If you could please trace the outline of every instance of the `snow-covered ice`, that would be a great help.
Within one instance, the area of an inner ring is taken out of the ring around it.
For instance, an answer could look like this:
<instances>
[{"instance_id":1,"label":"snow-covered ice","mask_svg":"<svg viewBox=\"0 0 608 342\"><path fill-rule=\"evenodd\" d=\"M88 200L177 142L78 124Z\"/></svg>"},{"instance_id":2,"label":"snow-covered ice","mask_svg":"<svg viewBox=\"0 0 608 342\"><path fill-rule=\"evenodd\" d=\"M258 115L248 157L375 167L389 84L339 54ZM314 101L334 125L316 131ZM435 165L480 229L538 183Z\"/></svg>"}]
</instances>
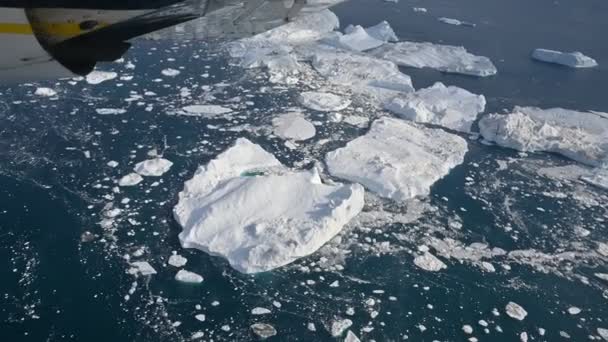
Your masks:
<instances>
[{"instance_id":1,"label":"snow-covered ice","mask_svg":"<svg viewBox=\"0 0 608 342\"><path fill-rule=\"evenodd\" d=\"M513 302L509 302L505 307L505 311L509 317L513 318L520 321L524 320L527 315L528 314L526 310L518 304Z\"/></svg>"},{"instance_id":2,"label":"snow-covered ice","mask_svg":"<svg viewBox=\"0 0 608 342\"><path fill-rule=\"evenodd\" d=\"M143 180L142 176L137 173L131 173L124 176L118 181L118 185L122 187L130 186L134 186L138 184L143 181Z\"/></svg>"},{"instance_id":3,"label":"snow-covered ice","mask_svg":"<svg viewBox=\"0 0 608 342\"><path fill-rule=\"evenodd\" d=\"M439 21L446 24L458 26L467 26L474 27L477 26L473 23L468 22L459 20L458 19L443 17L438 18L438 22Z\"/></svg>"},{"instance_id":4,"label":"snow-covered ice","mask_svg":"<svg viewBox=\"0 0 608 342\"><path fill-rule=\"evenodd\" d=\"M459 46L442 45L425 42L421 43L415 42L402 42L394 44L386 44L371 52L376 56L396 63L402 66L420 68L432 68L443 72L454 73L484 77L497 74L497 69L489 58L482 56L477 56L470 53L463 47Z\"/></svg>"},{"instance_id":5,"label":"snow-covered ice","mask_svg":"<svg viewBox=\"0 0 608 342\"><path fill-rule=\"evenodd\" d=\"M232 109L224 107L217 105L191 105L182 108L182 110L179 114L181 115L190 116L213 117L225 114L231 113Z\"/></svg>"},{"instance_id":6,"label":"snow-covered ice","mask_svg":"<svg viewBox=\"0 0 608 342\"><path fill-rule=\"evenodd\" d=\"M476 119L478 114L485 110L486 101L484 96L471 93L464 89L453 86L446 87L443 83L436 83L431 87L419 90L414 93L407 94L396 97L385 105L386 109L406 119L417 122L428 123L442 126L451 129L463 132L470 132L472 124Z\"/></svg>"},{"instance_id":7,"label":"snow-covered ice","mask_svg":"<svg viewBox=\"0 0 608 342\"><path fill-rule=\"evenodd\" d=\"M437 272L448 267L439 259L435 256L429 252L425 252L424 254L417 256L414 260L414 264L418 267L428 271Z\"/></svg>"},{"instance_id":8,"label":"snow-covered ice","mask_svg":"<svg viewBox=\"0 0 608 342\"><path fill-rule=\"evenodd\" d=\"M168 68L161 71L161 74L168 77L174 77L180 74L180 71L175 69L169 68Z\"/></svg>"},{"instance_id":9,"label":"snow-covered ice","mask_svg":"<svg viewBox=\"0 0 608 342\"><path fill-rule=\"evenodd\" d=\"M535 49L532 54L532 58L539 61L563 65L574 68L590 68L598 66L598 63L593 58L589 57L578 51L574 52L567 53L553 50L543 49Z\"/></svg>"},{"instance_id":10,"label":"snow-covered ice","mask_svg":"<svg viewBox=\"0 0 608 342\"><path fill-rule=\"evenodd\" d=\"M480 132L485 139L501 146L527 152L538 152L542 151L557 153L579 162L593 166L599 166L604 160L608 160L608 114L596 112L582 112L560 108L544 109L532 107L515 107L513 111L507 115L493 114L483 117L479 123Z\"/></svg>"},{"instance_id":11,"label":"snow-covered ice","mask_svg":"<svg viewBox=\"0 0 608 342\"><path fill-rule=\"evenodd\" d=\"M304 92L300 94L299 99L300 104L305 107L313 110L325 112L336 111L340 111L348 107L351 103L350 99L346 99L341 96L335 94L323 92L314 92Z\"/></svg>"},{"instance_id":12,"label":"snow-covered ice","mask_svg":"<svg viewBox=\"0 0 608 342\"><path fill-rule=\"evenodd\" d=\"M302 257L313 253L338 233L363 207L363 188L359 185L323 184L315 171L289 171L275 157L247 139L240 138L234 145L205 166L201 166L191 180L186 182L174 210L174 216L183 229L179 236L182 246L186 248L196 248L226 258L233 268L245 273L263 272L288 264Z\"/></svg>"},{"instance_id":13,"label":"snow-covered ice","mask_svg":"<svg viewBox=\"0 0 608 342\"><path fill-rule=\"evenodd\" d=\"M250 326L250 327L252 331L259 339L263 340L271 337L276 335L277 331L272 325L264 323L255 323Z\"/></svg>"},{"instance_id":14,"label":"snow-covered ice","mask_svg":"<svg viewBox=\"0 0 608 342\"><path fill-rule=\"evenodd\" d=\"M316 133L316 129L314 125L304 117L301 113L294 112L281 115L273 119L272 122L274 129L274 133L281 138L284 139L296 141L306 140L314 137Z\"/></svg>"},{"instance_id":15,"label":"snow-covered ice","mask_svg":"<svg viewBox=\"0 0 608 342\"><path fill-rule=\"evenodd\" d=\"M178 254L173 254L169 257L168 264L170 265L179 268L185 266L188 260L184 257Z\"/></svg>"},{"instance_id":16,"label":"snow-covered ice","mask_svg":"<svg viewBox=\"0 0 608 342\"><path fill-rule=\"evenodd\" d=\"M131 269L129 269L129 273L132 274L140 274L144 276L151 275L153 275L157 273L155 269L147 262L143 261L138 261L136 262L132 262L130 263Z\"/></svg>"},{"instance_id":17,"label":"snow-covered ice","mask_svg":"<svg viewBox=\"0 0 608 342\"><path fill-rule=\"evenodd\" d=\"M264 315L269 314L272 312L269 309L260 307L257 307L251 310L251 312L252 315Z\"/></svg>"},{"instance_id":18,"label":"snow-covered ice","mask_svg":"<svg viewBox=\"0 0 608 342\"><path fill-rule=\"evenodd\" d=\"M419 195L427 195L432 185L444 176L448 174L451 169L463 162L464 156L468 150L467 142L462 138L439 129L433 129L415 126L399 119L389 118L383 118L374 122L370 130L367 134L348 143L345 147L329 153L326 157L326 161L329 171L333 176L362 184L368 189L383 197L399 201L403 201Z\"/></svg>"},{"instance_id":19,"label":"snow-covered ice","mask_svg":"<svg viewBox=\"0 0 608 342\"><path fill-rule=\"evenodd\" d=\"M118 75L116 72L94 71L93 71L86 76L86 82L92 85L96 85L109 80L115 79Z\"/></svg>"},{"instance_id":20,"label":"snow-covered ice","mask_svg":"<svg viewBox=\"0 0 608 342\"><path fill-rule=\"evenodd\" d=\"M135 165L134 170L136 173L142 176L155 177L159 177L169 171L173 164L172 162L166 159L162 158L154 158L140 162Z\"/></svg>"},{"instance_id":21,"label":"snow-covered ice","mask_svg":"<svg viewBox=\"0 0 608 342\"><path fill-rule=\"evenodd\" d=\"M126 109L118 108L97 108L96 111L97 114L102 115L116 115L123 114L127 112Z\"/></svg>"},{"instance_id":22,"label":"snow-covered ice","mask_svg":"<svg viewBox=\"0 0 608 342\"><path fill-rule=\"evenodd\" d=\"M349 319L337 319L333 321L332 322L330 328L330 332L333 337L337 337L341 336L344 332L345 331L353 325L353 322Z\"/></svg>"},{"instance_id":23,"label":"snow-covered ice","mask_svg":"<svg viewBox=\"0 0 608 342\"><path fill-rule=\"evenodd\" d=\"M360 339L350 330L348 330L347 333L346 338L345 336L344 342L360 342Z\"/></svg>"},{"instance_id":24,"label":"snow-covered ice","mask_svg":"<svg viewBox=\"0 0 608 342\"><path fill-rule=\"evenodd\" d=\"M58 94L57 93L55 90L47 87L40 87L38 88L37 88L34 94L37 96L46 97L52 97Z\"/></svg>"},{"instance_id":25,"label":"snow-covered ice","mask_svg":"<svg viewBox=\"0 0 608 342\"><path fill-rule=\"evenodd\" d=\"M200 275L196 273L188 271L182 269L177 272L175 276L175 280L186 283L190 283L197 284L203 282L203 277Z\"/></svg>"}]
</instances>

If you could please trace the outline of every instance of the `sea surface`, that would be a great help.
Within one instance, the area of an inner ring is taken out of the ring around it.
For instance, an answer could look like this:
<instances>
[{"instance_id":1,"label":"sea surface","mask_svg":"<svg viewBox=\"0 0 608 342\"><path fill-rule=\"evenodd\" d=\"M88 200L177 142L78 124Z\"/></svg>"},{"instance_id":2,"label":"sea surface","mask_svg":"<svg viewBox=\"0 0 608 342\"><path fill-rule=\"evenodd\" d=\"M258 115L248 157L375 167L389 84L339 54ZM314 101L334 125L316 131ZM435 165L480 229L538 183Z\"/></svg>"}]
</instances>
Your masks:
<instances>
[{"instance_id":1,"label":"sea surface","mask_svg":"<svg viewBox=\"0 0 608 342\"><path fill-rule=\"evenodd\" d=\"M11 341L187 341L195 332L204 332L203 341L255 341L249 326L257 321L272 324L279 334L268 341L335 341L326 328L334 321L348 317L354 323L350 329L364 341L464 341L473 336L480 341L519 341L524 331L532 341L599 340L596 328L608 328L608 284L593 275L608 272L607 260L594 253L598 242L606 242L608 234L608 193L570 178L567 173L582 166L557 155L520 153L470 139L466 162L433 186L431 195L399 205L372 197L365 208L368 215L346 228L342 236L317 253L281 269L251 276L236 272L223 260L195 250L182 250L176 235L181 231L171 212L186 179L240 137L247 137L277 156L284 164L298 168L308 166L328 152L365 133L366 129L331 122L321 113L308 112L309 119L326 122L317 128L317 136L301 149L291 150L269 133L271 118L296 104L297 89L271 87L257 71L243 70L230 63L218 42L168 39L139 39L121 62L100 65L101 70L118 72L118 78L93 86L82 80L64 80L0 87L0 340ZM469 51L492 58L500 73L484 79L404 68L417 89L439 81L487 96L487 112L501 112L517 106L559 107L608 112L608 86L607 1L401 0L397 3L374 0L353 0L335 7L343 28L349 24L372 25L387 19L401 39L466 46ZM454 241L466 257L445 259L448 269L430 273L413 265L413 255L432 238ZM134 163L148 158L153 150L175 163L169 172L159 179L146 179L139 187L114 190L115 180L130 172ZM541 48L583 52L599 61L597 69L575 70L530 60L531 50ZM202 102L232 106L239 114L228 117L200 118L174 115L182 106ZM187 268L204 276L200 286L178 284L173 278L176 270L165 263L174 250L188 258ZM159 273L150 277L133 277L125 256L147 260ZM465 248L473 243L516 253L485 258L495 269L494 273L477 258L479 249ZM102 229L99 224L110 205L124 210L110 231ZM523 322L507 317L504 306L512 300L529 312ZM446 25L436 18L449 17L475 23L475 27ZM49 99L33 95L39 86L51 87L59 94ZM122 115L97 115L98 108L126 108ZM270 315L256 316L250 313L255 306L271 309ZM165 77L160 72L168 67L181 71L176 77ZM473 335L464 334L463 325L472 325ZM413 12L412 7L427 7L428 13ZM582 309L578 314L567 313L572 306ZM198 313L207 316L203 323L194 318ZM119 162L115 169L106 165L111 160ZM330 141L322 146L314 145L323 138Z\"/></svg>"}]
</instances>

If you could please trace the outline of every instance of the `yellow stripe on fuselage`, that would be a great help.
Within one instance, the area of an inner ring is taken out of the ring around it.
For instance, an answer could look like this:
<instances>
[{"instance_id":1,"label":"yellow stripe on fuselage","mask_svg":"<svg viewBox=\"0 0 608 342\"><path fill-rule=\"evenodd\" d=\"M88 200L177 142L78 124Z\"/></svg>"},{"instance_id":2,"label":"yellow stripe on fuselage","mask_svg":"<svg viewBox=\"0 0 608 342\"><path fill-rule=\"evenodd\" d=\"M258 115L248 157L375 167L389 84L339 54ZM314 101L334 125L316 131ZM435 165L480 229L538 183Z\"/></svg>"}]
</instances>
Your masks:
<instances>
[{"instance_id":1,"label":"yellow stripe on fuselage","mask_svg":"<svg viewBox=\"0 0 608 342\"><path fill-rule=\"evenodd\" d=\"M33 30L31 26L32 25L27 24L7 23L0 23L0 34L18 34L29 35L33 34Z\"/></svg>"},{"instance_id":2,"label":"yellow stripe on fuselage","mask_svg":"<svg viewBox=\"0 0 608 342\"><path fill-rule=\"evenodd\" d=\"M43 34L57 37L70 38L86 33L90 32L108 25L105 23L100 23L92 30L82 30L78 23L35 23L36 31ZM34 30L31 24L5 23L0 23L0 34L16 34L29 35L34 34Z\"/></svg>"}]
</instances>

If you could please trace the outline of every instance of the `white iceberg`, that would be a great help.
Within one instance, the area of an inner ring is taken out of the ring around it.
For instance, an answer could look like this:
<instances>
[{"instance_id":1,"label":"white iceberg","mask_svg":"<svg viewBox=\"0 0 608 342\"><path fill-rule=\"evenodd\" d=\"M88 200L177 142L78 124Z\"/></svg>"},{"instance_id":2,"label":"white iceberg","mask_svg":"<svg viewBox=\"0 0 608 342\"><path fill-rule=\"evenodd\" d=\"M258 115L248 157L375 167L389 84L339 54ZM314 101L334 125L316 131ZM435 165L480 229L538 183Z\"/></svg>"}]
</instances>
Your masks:
<instances>
[{"instance_id":1,"label":"white iceberg","mask_svg":"<svg viewBox=\"0 0 608 342\"><path fill-rule=\"evenodd\" d=\"M118 75L117 73L113 72L97 71L93 71L86 76L86 82L92 85L96 85L109 80L115 79Z\"/></svg>"},{"instance_id":2,"label":"white iceberg","mask_svg":"<svg viewBox=\"0 0 608 342\"><path fill-rule=\"evenodd\" d=\"M385 105L386 109L406 119L417 122L434 124L451 129L463 132L470 132L472 124L476 119L478 114L485 110L486 101L484 96L471 93L464 89L453 86L446 87L443 83L436 83L431 87L419 90L414 93L404 95L396 97Z\"/></svg>"},{"instance_id":3,"label":"white iceberg","mask_svg":"<svg viewBox=\"0 0 608 342\"><path fill-rule=\"evenodd\" d=\"M135 164L134 171L138 174L142 176L155 177L160 177L170 169L173 164L172 162L166 159L162 158L154 158Z\"/></svg>"},{"instance_id":4,"label":"white iceberg","mask_svg":"<svg viewBox=\"0 0 608 342\"><path fill-rule=\"evenodd\" d=\"M348 29L348 33L342 35L342 34L337 33L329 37L322 39L321 42L334 47L346 50L359 51L359 52L373 49L383 45L385 41L373 37L362 27L357 25Z\"/></svg>"},{"instance_id":5,"label":"white iceberg","mask_svg":"<svg viewBox=\"0 0 608 342\"><path fill-rule=\"evenodd\" d=\"M57 92L54 90L50 88L46 87L40 87L38 88L37 88L34 94L34 95L44 97L52 97L57 95Z\"/></svg>"},{"instance_id":6,"label":"white iceberg","mask_svg":"<svg viewBox=\"0 0 608 342\"><path fill-rule=\"evenodd\" d=\"M238 271L248 273L268 271L287 264L315 252L338 233L363 207L364 189L359 185L324 185L315 171L289 171L272 155L246 139L238 139L236 144L205 166L201 166L191 180L186 182L183 190L179 195L179 202L174 208L174 216L184 230L178 235L183 248L196 248L211 254L223 257Z\"/></svg>"},{"instance_id":7,"label":"white iceberg","mask_svg":"<svg viewBox=\"0 0 608 342\"><path fill-rule=\"evenodd\" d=\"M432 68L443 72L454 73L483 77L494 75L497 73L497 69L489 58L482 56L477 56L470 53L463 47L459 46L442 45L429 43L407 42L401 42L394 44L386 44L371 52L377 57L391 61L402 66L420 68Z\"/></svg>"},{"instance_id":8,"label":"white iceberg","mask_svg":"<svg viewBox=\"0 0 608 342\"><path fill-rule=\"evenodd\" d=\"M419 128L402 120L390 118L383 118L374 122L370 130L367 134L348 143L345 147L329 153L326 157L326 161L329 171L333 176L359 183L381 196L398 201L403 201L421 195L427 195L430 191L430 187L437 181L449 173L451 169L462 163L468 149L467 142L462 138L439 129Z\"/></svg>"},{"instance_id":9,"label":"white iceberg","mask_svg":"<svg viewBox=\"0 0 608 342\"><path fill-rule=\"evenodd\" d=\"M137 173L131 173L124 176L119 180L118 185L122 187L130 186L134 186L138 184L143 181L143 180L142 176Z\"/></svg>"},{"instance_id":10,"label":"white iceberg","mask_svg":"<svg viewBox=\"0 0 608 342\"><path fill-rule=\"evenodd\" d=\"M483 117L479 123L480 132L485 139L501 146L528 152L538 152L542 151L556 153L579 162L593 166L599 166L604 160L608 160L608 114L597 112L581 112L559 108L543 109L532 107L515 107L512 113L506 115L498 114L493 114Z\"/></svg>"},{"instance_id":11,"label":"white iceberg","mask_svg":"<svg viewBox=\"0 0 608 342\"><path fill-rule=\"evenodd\" d=\"M284 139L296 141L306 140L315 136L316 132L315 126L310 122L300 113L287 113L273 119L272 122L274 129L274 133L281 138Z\"/></svg>"},{"instance_id":12,"label":"white iceberg","mask_svg":"<svg viewBox=\"0 0 608 342\"><path fill-rule=\"evenodd\" d=\"M351 101L340 96L335 94L323 92L314 92L304 92L300 94L299 99L300 104L309 109L325 112L340 111L348 107L351 103Z\"/></svg>"},{"instance_id":13,"label":"white iceberg","mask_svg":"<svg viewBox=\"0 0 608 342\"><path fill-rule=\"evenodd\" d=\"M590 68L598 66L598 64L593 58L589 57L578 51L574 52L567 53L553 50L543 49L535 49L532 54L532 58L544 62L558 64L574 68Z\"/></svg>"},{"instance_id":14,"label":"white iceberg","mask_svg":"<svg viewBox=\"0 0 608 342\"><path fill-rule=\"evenodd\" d=\"M179 270L176 274L174 279L181 282L195 284L202 283L203 281L204 280L202 276L196 273L184 270Z\"/></svg>"},{"instance_id":15,"label":"white iceberg","mask_svg":"<svg viewBox=\"0 0 608 342\"><path fill-rule=\"evenodd\" d=\"M213 117L225 114L231 113L232 109L224 107L217 105L191 105L182 108L182 112L178 113L181 115L190 116Z\"/></svg>"}]
</instances>

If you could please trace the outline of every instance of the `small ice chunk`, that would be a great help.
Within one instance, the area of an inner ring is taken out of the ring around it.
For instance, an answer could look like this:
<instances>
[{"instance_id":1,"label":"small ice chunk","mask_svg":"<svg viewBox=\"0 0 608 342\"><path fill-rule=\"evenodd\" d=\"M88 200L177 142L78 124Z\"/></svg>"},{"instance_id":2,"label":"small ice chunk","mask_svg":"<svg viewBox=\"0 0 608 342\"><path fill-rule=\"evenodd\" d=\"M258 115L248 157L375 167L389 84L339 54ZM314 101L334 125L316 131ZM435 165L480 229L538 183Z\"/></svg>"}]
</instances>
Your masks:
<instances>
[{"instance_id":1,"label":"small ice chunk","mask_svg":"<svg viewBox=\"0 0 608 342\"><path fill-rule=\"evenodd\" d=\"M453 86L446 87L443 83L436 83L431 87L419 90L413 93L398 96L384 106L386 109L406 119L417 122L428 123L467 133L471 131L471 126L476 119L478 114L485 110L486 100L484 96L471 93L464 89Z\"/></svg>"},{"instance_id":2,"label":"small ice chunk","mask_svg":"<svg viewBox=\"0 0 608 342\"><path fill-rule=\"evenodd\" d=\"M186 182L174 210L174 216L183 229L179 236L183 248L196 248L211 254L225 257L232 267L241 272L252 273L267 271L290 263L304 256L312 254L338 233L363 207L363 188L359 185L323 184L316 170L308 171L289 171L271 154L246 139L238 139L235 145L204 166L200 167L192 179Z\"/></svg>"},{"instance_id":3,"label":"small ice chunk","mask_svg":"<svg viewBox=\"0 0 608 342\"><path fill-rule=\"evenodd\" d=\"M143 181L143 180L142 176L137 173L131 173L124 176L119 180L118 185L123 187L130 186L134 186L138 184Z\"/></svg>"},{"instance_id":4,"label":"small ice chunk","mask_svg":"<svg viewBox=\"0 0 608 342\"><path fill-rule=\"evenodd\" d=\"M118 166L120 164L116 161L113 160L109 161L106 165L109 167L114 168Z\"/></svg>"},{"instance_id":5,"label":"small ice chunk","mask_svg":"<svg viewBox=\"0 0 608 342\"><path fill-rule=\"evenodd\" d=\"M516 319L521 321L524 320L527 315L528 314L526 310L518 304L513 302L509 302L506 306L505 308L506 314L512 318Z\"/></svg>"},{"instance_id":6,"label":"small ice chunk","mask_svg":"<svg viewBox=\"0 0 608 342\"><path fill-rule=\"evenodd\" d=\"M262 315L269 314L272 312L269 309L260 307L257 307L251 310L251 314L256 315Z\"/></svg>"},{"instance_id":7,"label":"small ice chunk","mask_svg":"<svg viewBox=\"0 0 608 342\"><path fill-rule=\"evenodd\" d=\"M97 71L93 71L86 76L86 82L92 85L96 85L106 81L111 80L117 77L118 75L117 73L113 72Z\"/></svg>"},{"instance_id":8,"label":"small ice chunk","mask_svg":"<svg viewBox=\"0 0 608 342\"><path fill-rule=\"evenodd\" d=\"M130 265L132 267L129 271L129 273L134 274L138 273L144 276L151 275L153 275L157 273L155 269L147 262L143 261L139 261L137 262L131 262Z\"/></svg>"},{"instance_id":9,"label":"small ice chunk","mask_svg":"<svg viewBox=\"0 0 608 342\"><path fill-rule=\"evenodd\" d=\"M142 176L155 177L160 177L165 173L169 171L169 170L173 164L172 162L166 159L162 158L154 158L135 164L134 171Z\"/></svg>"},{"instance_id":10,"label":"small ice chunk","mask_svg":"<svg viewBox=\"0 0 608 342\"><path fill-rule=\"evenodd\" d=\"M316 331L316 327L314 323L309 322L308 324L307 322L307 329L310 331L314 332Z\"/></svg>"},{"instance_id":11,"label":"small ice chunk","mask_svg":"<svg viewBox=\"0 0 608 342\"><path fill-rule=\"evenodd\" d=\"M473 333L473 329L471 325L464 325L462 328L462 329L465 334L469 334L469 335Z\"/></svg>"},{"instance_id":12,"label":"small ice chunk","mask_svg":"<svg viewBox=\"0 0 608 342\"><path fill-rule=\"evenodd\" d=\"M316 132L315 126L310 122L300 113L287 113L273 119L272 121L274 129L274 133L281 138L284 139L296 141L300 141L309 139L315 136Z\"/></svg>"},{"instance_id":13,"label":"small ice chunk","mask_svg":"<svg viewBox=\"0 0 608 342\"><path fill-rule=\"evenodd\" d=\"M276 335L277 331L272 325L264 323L256 323L250 326L253 333L261 339L263 340L271 337Z\"/></svg>"},{"instance_id":14,"label":"small ice chunk","mask_svg":"<svg viewBox=\"0 0 608 342\"><path fill-rule=\"evenodd\" d=\"M368 34L368 32L361 26L357 25L349 29L347 33L343 35L337 33L321 40L322 43L338 48L346 50L359 51L359 52L373 49L383 45L385 41L377 39Z\"/></svg>"},{"instance_id":15,"label":"small ice chunk","mask_svg":"<svg viewBox=\"0 0 608 342\"><path fill-rule=\"evenodd\" d=\"M191 105L182 108L183 112L180 112L181 115L190 116L210 117L214 117L230 113L232 112L232 109L224 107L217 105Z\"/></svg>"},{"instance_id":16,"label":"small ice chunk","mask_svg":"<svg viewBox=\"0 0 608 342\"><path fill-rule=\"evenodd\" d=\"M179 270L175 276L175 280L182 282L187 283L197 284L203 282L203 277L200 275L196 273L184 270Z\"/></svg>"},{"instance_id":17,"label":"small ice chunk","mask_svg":"<svg viewBox=\"0 0 608 342\"><path fill-rule=\"evenodd\" d=\"M451 169L462 163L468 148L467 141L456 135L447 133L443 130L417 127L402 120L391 118L383 118L374 122L369 132L365 135L350 142L344 147L327 154L326 161L329 171L333 176L362 184L368 189L383 197L389 198L397 201L404 201L419 195L423 196L429 194L431 185L449 173Z\"/></svg>"},{"instance_id":18,"label":"small ice chunk","mask_svg":"<svg viewBox=\"0 0 608 342\"><path fill-rule=\"evenodd\" d=\"M102 115L118 115L123 114L127 112L126 109L118 108L97 108L96 111L97 114Z\"/></svg>"},{"instance_id":19,"label":"small ice chunk","mask_svg":"<svg viewBox=\"0 0 608 342\"><path fill-rule=\"evenodd\" d=\"M300 94L299 101L306 108L318 111L327 112L336 111L340 111L346 108L350 105L351 101L340 96L331 93L319 92L304 92Z\"/></svg>"},{"instance_id":20,"label":"small ice chunk","mask_svg":"<svg viewBox=\"0 0 608 342\"><path fill-rule=\"evenodd\" d=\"M608 341L608 329L602 328L597 328L597 331L598 335L606 341Z\"/></svg>"},{"instance_id":21,"label":"small ice chunk","mask_svg":"<svg viewBox=\"0 0 608 342\"><path fill-rule=\"evenodd\" d=\"M535 49L532 54L532 58L544 62L558 64L574 68L590 68L598 66L598 63L592 58L587 56L580 52L574 52L566 53L558 51L545 49Z\"/></svg>"},{"instance_id":22,"label":"small ice chunk","mask_svg":"<svg viewBox=\"0 0 608 342\"><path fill-rule=\"evenodd\" d=\"M391 61L402 66L420 68L432 68L443 72L454 73L483 77L494 75L497 73L497 69L488 57L478 56L469 53L464 47L458 46L443 45L428 43L406 42L402 42L394 44L386 44L372 52L376 56Z\"/></svg>"},{"instance_id":23,"label":"small ice chunk","mask_svg":"<svg viewBox=\"0 0 608 342\"><path fill-rule=\"evenodd\" d=\"M438 22L439 21L446 24L458 26L467 26L474 27L477 25L476 24L468 22L463 21L456 19L444 17L442 17L438 18Z\"/></svg>"},{"instance_id":24,"label":"small ice chunk","mask_svg":"<svg viewBox=\"0 0 608 342\"><path fill-rule=\"evenodd\" d=\"M580 308L576 307L572 307L568 308L568 313L572 315L578 315L582 310Z\"/></svg>"},{"instance_id":25,"label":"small ice chunk","mask_svg":"<svg viewBox=\"0 0 608 342\"><path fill-rule=\"evenodd\" d=\"M333 337L337 337L341 336L344 332L345 331L352 326L353 322L349 319L336 319L331 323L330 332Z\"/></svg>"},{"instance_id":26,"label":"small ice chunk","mask_svg":"<svg viewBox=\"0 0 608 342\"><path fill-rule=\"evenodd\" d=\"M424 254L417 256L414 260L414 264L420 268L424 269L424 270L428 271L437 272L448 267L439 259L429 252L425 252Z\"/></svg>"},{"instance_id":27,"label":"small ice chunk","mask_svg":"<svg viewBox=\"0 0 608 342\"><path fill-rule=\"evenodd\" d=\"M425 8L421 7L413 7L413 11L415 12L422 13L426 13L429 11Z\"/></svg>"},{"instance_id":28,"label":"small ice chunk","mask_svg":"<svg viewBox=\"0 0 608 342\"><path fill-rule=\"evenodd\" d=\"M201 322L205 322L206 320L206 315L204 314L197 314L196 316L195 314L195 319Z\"/></svg>"},{"instance_id":29,"label":"small ice chunk","mask_svg":"<svg viewBox=\"0 0 608 342\"><path fill-rule=\"evenodd\" d=\"M344 342L360 342L360 339L350 330L348 330L347 333L346 337L344 340Z\"/></svg>"},{"instance_id":30,"label":"small ice chunk","mask_svg":"<svg viewBox=\"0 0 608 342\"><path fill-rule=\"evenodd\" d=\"M493 114L482 117L479 123L480 133L486 140L494 142L499 145L525 152L548 152L557 153L579 162L593 166L599 166L603 161L608 159L608 113L592 112L580 112L561 108L543 109L532 107L517 107L510 113L505 115L501 114Z\"/></svg>"},{"instance_id":31,"label":"small ice chunk","mask_svg":"<svg viewBox=\"0 0 608 342\"><path fill-rule=\"evenodd\" d=\"M161 71L162 75L169 77L174 77L180 74L181 72L178 70L170 68L168 68Z\"/></svg>"},{"instance_id":32,"label":"small ice chunk","mask_svg":"<svg viewBox=\"0 0 608 342\"><path fill-rule=\"evenodd\" d=\"M600 279L604 280L608 282L608 273L597 273L593 274L599 279Z\"/></svg>"},{"instance_id":33,"label":"small ice chunk","mask_svg":"<svg viewBox=\"0 0 608 342\"><path fill-rule=\"evenodd\" d=\"M52 97L57 95L57 92L54 90L50 88L46 87L40 87L38 88L37 88L34 94L37 96L46 97Z\"/></svg>"},{"instance_id":34,"label":"small ice chunk","mask_svg":"<svg viewBox=\"0 0 608 342\"><path fill-rule=\"evenodd\" d=\"M366 29L367 33L371 36L375 38L384 42L395 42L399 41L399 39L394 31L390 25L387 21L383 21L375 25L367 28Z\"/></svg>"},{"instance_id":35,"label":"small ice chunk","mask_svg":"<svg viewBox=\"0 0 608 342\"><path fill-rule=\"evenodd\" d=\"M186 265L187 261L188 261L187 258L184 257L178 254L174 254L169 257L168 264L175 267L180 268Z\"/></svg>"}]
</instances>

